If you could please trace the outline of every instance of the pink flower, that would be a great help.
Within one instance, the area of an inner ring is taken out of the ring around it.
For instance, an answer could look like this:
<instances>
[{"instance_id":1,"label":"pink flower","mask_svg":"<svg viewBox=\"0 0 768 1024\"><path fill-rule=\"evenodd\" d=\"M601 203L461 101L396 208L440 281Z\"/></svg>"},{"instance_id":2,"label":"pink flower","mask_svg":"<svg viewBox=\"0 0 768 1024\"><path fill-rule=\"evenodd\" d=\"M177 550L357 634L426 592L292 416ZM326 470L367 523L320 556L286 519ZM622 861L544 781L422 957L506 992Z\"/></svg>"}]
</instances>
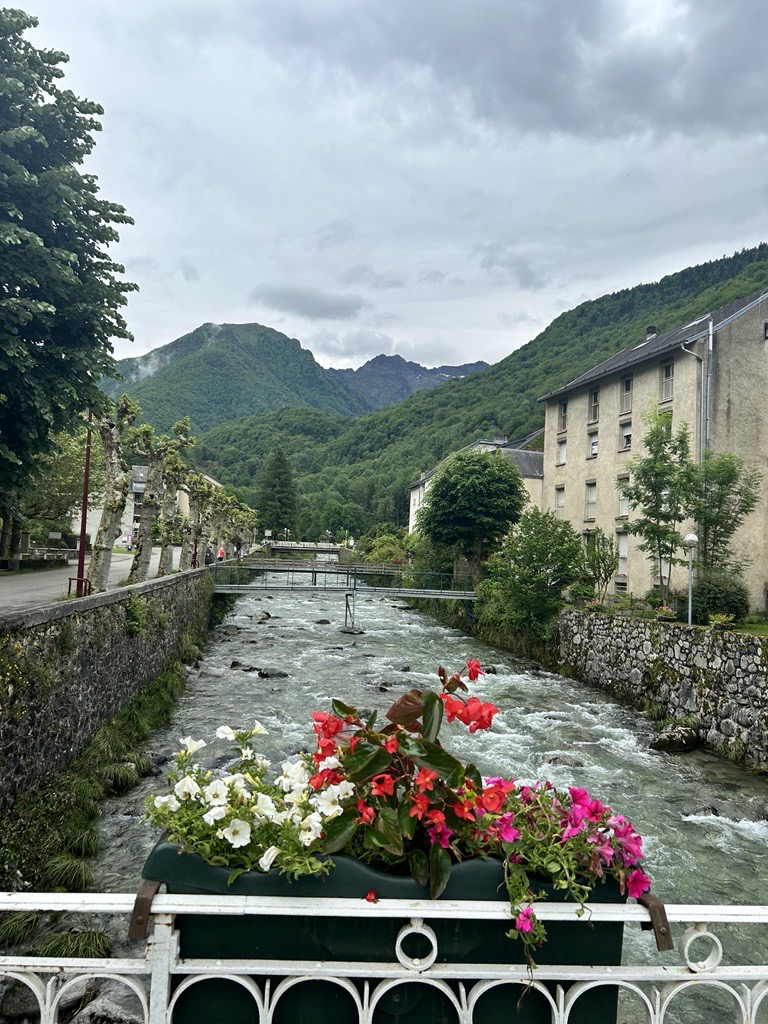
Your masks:
<instances>
[{"instance_id":1,"label":"pink flower","mask_svg":"<svg viewBox=\"0 0 768 1024\"><path fill-rule=\"evenodd\" d=\"M442 848L447 849L450 844L450 840L454 833L444 822L437 821L427 828L431 843L434 844L438 843Z\"/></svg>"},{"instance_id":2,"label":"pink flower","mask_svg":"<svg viewBox=\"0 0 768 1024\"><path fill-rule=\"evenodd\" d=\"M499 817L496 823L495 830L498 837L502 842L513 842L520 837L521 834L518 829L514 828L512 824L514 820L514 812L508 812Z\"/></svg>"},{"instance_id":3,"label":"pink flower","mask_svg":"<svg viewBox=\"0 0 768 1024\"><path fill-rule=\"evenodd\" d=\"M650 878L640 869L635 869L627 876L627 887L628 895L633 898L637 898L650 888Z\"/></svg>"},{"instance_id":4,"label":"pink flower","mask_svg":"<svg viewBox=\"0 0 768 1024\"><path fill-rule=\"evenodd\" d=\"M516 918L515 925L516 930L527 933L533 930L533 909L530 907L526 907L521 910Z\"/></svg>"}]
</instances>

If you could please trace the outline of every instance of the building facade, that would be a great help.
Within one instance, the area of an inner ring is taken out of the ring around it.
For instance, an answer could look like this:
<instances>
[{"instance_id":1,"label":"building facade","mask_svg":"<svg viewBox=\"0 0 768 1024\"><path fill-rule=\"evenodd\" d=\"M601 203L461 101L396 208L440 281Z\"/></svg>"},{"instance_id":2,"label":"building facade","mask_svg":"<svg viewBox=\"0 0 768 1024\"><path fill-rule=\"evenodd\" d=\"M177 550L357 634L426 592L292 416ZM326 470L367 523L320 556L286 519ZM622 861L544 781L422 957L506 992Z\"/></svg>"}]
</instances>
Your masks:
<instances>
[{"instance_id":1,"label":"building facade","mask_svg":"<svg viewBox=\"0 0 768 1024\"><path fill-rule=\"evenodd\" d=\"M546 404L542 507L571 522L575 529L585 535L598 528L618 541L619 565L613 588L616 593L645 594L668 567L653 565L627 529L632 514L620 491L621 480L629 478L631 456L641 454L647 412L655 408L670 414L673 432L686 423L690 432L692 457L699 460L706 449L731 453L764 471L768 462L768 292L759 292L704 315L693 322L660 334L651 326L645 339L606 360L540 400ZM768 585L768 550L764 547L768 522L768 501L764 479L757 508L738 531L733 546L737 560L747 563L744 574L753 608L765 608ZM669 569L671 588L684 588L687 583L687 567L674 566ZM682 523L682 532L696 531L696 523Z\"/></svg>"}]
</instances>

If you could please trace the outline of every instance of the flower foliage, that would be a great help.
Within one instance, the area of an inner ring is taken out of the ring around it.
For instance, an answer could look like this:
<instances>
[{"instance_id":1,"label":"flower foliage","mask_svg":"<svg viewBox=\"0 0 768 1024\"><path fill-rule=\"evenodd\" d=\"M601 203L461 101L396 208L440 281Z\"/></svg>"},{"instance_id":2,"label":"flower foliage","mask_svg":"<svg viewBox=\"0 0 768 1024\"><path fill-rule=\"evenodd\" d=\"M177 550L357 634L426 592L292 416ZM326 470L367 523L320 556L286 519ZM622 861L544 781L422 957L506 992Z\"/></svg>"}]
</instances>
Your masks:
<instances>
[{"instance_id":1,"label":"flower foliage","mask_svg":"<svg viewBox=\"0 0 768 1024\"><path fill-rule=\"evenodd\" d=\"M345 852L384 871L411 875L437 899L449 880L452 864L473 857L500 859L516 921L510 935L523 938L528 954L545 940L545 930L529 903L543 896L538 887L542 879L583 905L598 882L611 875L629 896L639 897L650 885L641 867L642 839L630 822L577 786L560 792L548 781L529 783L496 777L483 778L473 764L464 764L443 748L438 738L443 719L460 722L472 732L491 728L499 708L468 693L464 679L439 668L440 691L410 689L394 703L379 726L374 713L363 722L357 710L335 699L331 710L312 713L316 749L282 765L280 774L270 780L268 762L254 750L254 739L264 730L257 722L250 731L220 727L216 735L236 744L235 762L225 771L209 771L196 764L194 754L206 743L187 737L176 757L168 794L147 799L147 816L185 850L199 854L212 865L231 867L233 879L243 870L277 870L291 878L331 870L333 853ZM478 660L466 662L470 682L482 675Z\"/></svg>"}]
</instances>

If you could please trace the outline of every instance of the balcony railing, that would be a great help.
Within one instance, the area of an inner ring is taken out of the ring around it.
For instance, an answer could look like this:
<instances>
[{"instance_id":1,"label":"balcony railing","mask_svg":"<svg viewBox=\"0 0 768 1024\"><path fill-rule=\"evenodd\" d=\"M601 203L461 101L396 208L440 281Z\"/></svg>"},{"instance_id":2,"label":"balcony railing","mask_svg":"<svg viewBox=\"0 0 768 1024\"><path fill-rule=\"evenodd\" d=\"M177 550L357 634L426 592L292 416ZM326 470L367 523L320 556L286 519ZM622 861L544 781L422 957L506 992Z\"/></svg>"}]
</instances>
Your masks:
<instances>
[{"instance_id":1,"label":"balcony railing","mask_svg":"<svg viewBox=\"0 0 768 1024\"><path fill-rule=\"evenodd\" d=\"M175 920L177 914L248 916L307 916L307 901L299 898L183 895L158 895L146 905L139 926L149 925L149 939L135 942L133 955L102 959L0 956L0 976L27 987L38 1004L40 1024L57 1024L62 1001L77 982L87 978L95 989L107 982L132 992L138 1015L148 1024L170 1024L178 997L204 978L228 979L250 994L260 1024L272 1021L276 1004L287 991L303 981L325 980L343 988L354 1002L360 1024L369 1024L380 996L401 984L424 983L443 992L459 1024L472 1024L479 995L500 984L508 985L516 1002L523 987L532 986L548 1003L553 1024L567 1024L572 1007L586 991L601 986L617 986L620 992L620 1021L662 1024L688 1020L727 1024L761 1024L768 1019L768 906L667 905L666 910L678 953L656 953L650 931L646 942L625 942L625 958L634 961L617 967L541 966L531 973L524 965L441 963L429 922L440 919L511 920L510 908L502 902L318 900L312 900L311 915L349 919L352 929L359 918L402 919L401 937L415 930L430 941L431 953L411 959L399 942L388 959L378 963L259 960L180 959ZM126 924L134 906L134 895L0 893L0 914L53 910L68 915L125 915ZM650 911L640 905L588 904L586 913L589 922L622 921L631 926L650 925ZM545 922L574 919L575 906L537 903L536 913ZM727 946L743 933L751 937L734 954Z\"/></svg>"}]
</instances>

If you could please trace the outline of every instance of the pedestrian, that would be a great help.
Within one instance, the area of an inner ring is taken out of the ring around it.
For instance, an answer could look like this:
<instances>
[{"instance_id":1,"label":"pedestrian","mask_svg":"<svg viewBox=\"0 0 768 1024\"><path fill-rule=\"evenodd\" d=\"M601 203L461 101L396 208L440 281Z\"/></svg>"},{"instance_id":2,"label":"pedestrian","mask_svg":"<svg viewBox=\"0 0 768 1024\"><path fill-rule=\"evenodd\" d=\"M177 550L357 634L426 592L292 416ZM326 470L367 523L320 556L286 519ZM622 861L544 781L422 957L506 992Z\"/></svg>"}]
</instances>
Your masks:
<instances>
[{"instance_id":1,"label":"pedestrian","mask_svg":"<svg viewBox=\"0 0 768 1024\"><path fill-rule=\"evenodd\" d=\"M218 550L217 557L219 562L223 561L226 556L225 548L221 545Z\"/></svg>"},{"instance_id":2,"label":"pedestrian","mask_svg":"<svg viewBox=\"0 0 768 1024\"><path fill-rule=\"evenodd\" d=\"M209 565L214 563L215 559L214 553L211 547L208 546L205 553L205 565Z\"/></svg>"}]
</instances>

